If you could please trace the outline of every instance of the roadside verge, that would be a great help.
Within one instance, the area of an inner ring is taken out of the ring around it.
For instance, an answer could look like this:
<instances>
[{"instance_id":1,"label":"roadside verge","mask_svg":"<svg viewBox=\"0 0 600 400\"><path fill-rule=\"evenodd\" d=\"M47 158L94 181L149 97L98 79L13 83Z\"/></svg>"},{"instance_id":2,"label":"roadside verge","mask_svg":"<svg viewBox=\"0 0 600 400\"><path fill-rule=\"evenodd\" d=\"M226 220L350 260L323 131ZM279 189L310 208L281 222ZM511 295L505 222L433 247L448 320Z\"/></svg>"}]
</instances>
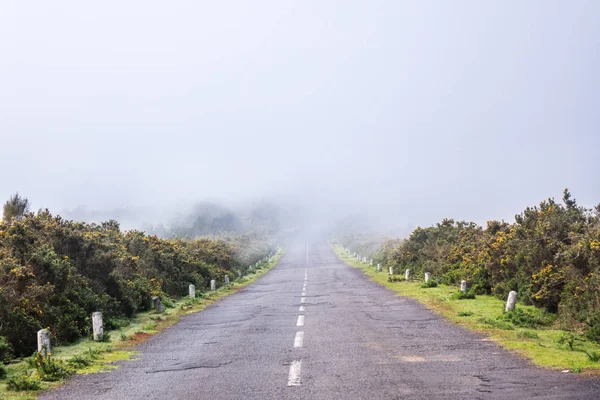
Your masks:
<instances>
[{"instance_id":1,"label":"roadside verge","mask_svg":"<svg viewBox=\"0 0 600 400\"><path fill-rule=\"evenodd\" d=\"M579 335L554 328L551 316L534 307L517 303L517 314L504 313L505 302L493 296L485 295L478 295L473 299L456 299L458 288L441 284L434 287L423 287L423 279L404 281L404 271L390 280L389 270L384 266L379 273L375 266L359 261L342 247L332 244L332 248L341 261L353 267L361 269L373 281L401 295L415 299L431 311L464 328L487 335L494 342L542 367L570 372L600 375L600 345L587 341Z\"/></svg>"},{"instance_id":2,"label":"roadside verge","mask_svg":"<svg viewBox=\"0 0 600 400\"><path fill-rule=\"evenodd\" d=\"M161 313L154 311L139 313L132 320L124 321L123 328L105 332L105 340L99 343L85 338L69 345L53 347L51 356L46 359L29 357L12 362L6 367L7 375L0 383L0 398L8 400L23 400L35 399L41 390L49 390L60 385L69 374L85 374L109 371L116 368L113 362L135 359L135 346L142 343L152 336L177 323L182 316L199 312L221 299L234 293L253 282L276 266L283 254L281 248L273 257L262 263L249 268L247 274L213 291L207 291L194 298L183 298L171 303L164 303L165 311ZM22 390L8 390L8 383L17 380ZM49 372L48 378L53 381L40 380L40 375L44 373Z\"/></svg>"}]
</instances>

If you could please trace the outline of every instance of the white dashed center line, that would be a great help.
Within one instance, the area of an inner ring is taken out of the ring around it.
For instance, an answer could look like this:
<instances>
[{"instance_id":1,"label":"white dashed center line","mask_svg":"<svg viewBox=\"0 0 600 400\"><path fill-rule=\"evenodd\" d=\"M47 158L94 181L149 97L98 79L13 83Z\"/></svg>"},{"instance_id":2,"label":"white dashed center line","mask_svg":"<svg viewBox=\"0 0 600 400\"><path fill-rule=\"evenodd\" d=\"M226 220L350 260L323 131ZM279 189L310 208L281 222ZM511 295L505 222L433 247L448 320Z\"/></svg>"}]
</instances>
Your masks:
<instances>
[{"instance_id":1,"label":"white dashed center line","mask_svg":"<svg viewBox=\"0 0 600 400\"><path fill-rule=\"evenodd\" d=\"M288 386L301 386L301 360L296 360L291 362L288 380ZM305 295L306 297L307 279L308 281L307 269L305 269L304 280L302 291L302 296L300 300L299 312L305 312L305 308L304 304L306 300ZM294 348L303 348L304 331L297 331L294 340ZM303 314L298 316L296 326L300 327L304 326L305 317ZM308 242L306 245L306 262L308 265Z\"/></svg>"},{"instance_id":2,"label":"white dashed center line","mask_svg":"<svg viewBox=\"0 0 600 400\"><path fill-rule=\"evenodd\" d=\"M294 341L294 348L301 348L303 345L304 332L302 331L298 331L296 334Z\"/></svg>"},{"instance_id":3,"label":"white dashed center line","mask_svg":"<svg viewBox=\"0 0 600 400\"><path fill-rule=\"evenodd\" d=\"M290 366L290 368L288 380L288 386L300 386L301 382L301 360L296 360L298 361L293 361Z\"/></svg>"}]
</instances>

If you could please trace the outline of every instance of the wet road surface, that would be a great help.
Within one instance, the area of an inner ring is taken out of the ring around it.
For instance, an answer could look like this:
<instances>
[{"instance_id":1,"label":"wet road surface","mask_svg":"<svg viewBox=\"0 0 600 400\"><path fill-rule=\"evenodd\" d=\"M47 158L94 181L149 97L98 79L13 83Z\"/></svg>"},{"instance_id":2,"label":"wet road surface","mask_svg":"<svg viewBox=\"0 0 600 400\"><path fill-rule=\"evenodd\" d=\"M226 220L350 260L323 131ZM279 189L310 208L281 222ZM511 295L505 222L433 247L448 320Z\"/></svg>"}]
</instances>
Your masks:
<instances>
[{"instance_id":1,"label":"wet road surface","mask_svg":"<svg viewBox=\"0 0 600 400\"><path fill-rule=\"evenodd\" d=\"M326 243L303 243L288 248L285 255L273 270L239 292L220 301L202 312L185 317L176 325L153 337L139 347L140 359L118 363L120 368L108 373L75 376L63 386L39 397L47 400L82 399L404 399L600 399L600 380L540 369L503 350L482 336L468 332L445 321L410 299L398 297L390 291L367 280L361 271L341 263Z\"/></svg>"}]
</instances>

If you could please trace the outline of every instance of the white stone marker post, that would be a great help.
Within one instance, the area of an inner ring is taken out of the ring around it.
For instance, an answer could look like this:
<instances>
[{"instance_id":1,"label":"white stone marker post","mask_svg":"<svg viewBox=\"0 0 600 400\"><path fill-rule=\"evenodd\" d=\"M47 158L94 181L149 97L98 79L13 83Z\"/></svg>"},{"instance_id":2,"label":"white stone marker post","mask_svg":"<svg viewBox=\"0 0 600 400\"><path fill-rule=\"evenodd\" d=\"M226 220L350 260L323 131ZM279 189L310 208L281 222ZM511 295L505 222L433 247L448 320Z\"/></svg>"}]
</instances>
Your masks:
<instances>
[{"instance_id":1,"label":"white stone marker post","mask_svg":"<svg viewBox=\"0 0 600 400\"><path fill-rule=\"evenodd\" d=\"M229 284L230 280L229 281L229 276L227 275L225 275L224 280L225 284Z\"/></svg>"},{"instance_id":2,"label":"white stone marker post","mask_svg":"<svg viewBox=\"0 0 600 400\"><path fill-rule=\"evenodd\" d=\"M377 272L381 272L381 264L378 263L376 268Z\"/></svg>"},{"instance_id":3,"label":"white stone marker post","mask_svg":"<svg viewBox=\"0 0 600 400\"><path fill-rule=\"evenodd\" d=\"M508 297L505 309L506 312L512 311L515 309L517 297L517 292L515 291L511 291L508 296Z\"/></svg>"},{"instance_id":4,"label":"white stone marker post","mask_svg":"<svg viewBox=\"0 0 600 400\"><path fill-rule=\"evenodd\" d=\"M393 275L393 267L390 266L389 269L389 275Z\"/></svg>"},{"instance_id":5,"label":"white stone marker post","mask_svg":"<svg viewBox=\"0 0 600 400\"><path fill-rule=\"evenodd\" d=\"M428 282L430 279L430 274L429 272L425 272L425 282Z\"/></svg>"},{"instance_id":6,"label":"white stone marker post","mask_svg":"<svg viewBox=\"0 0 600 400\"><path fill-rule=\"evenodd\" d=\"M152 299L154 306L155 310L159 312L163 312L164 310L164 308L160 300L160 297L158 296L154 296Z\"/></svg>"},{"instance_id":7,"label":"white stone marker post","mask_svg":"<svg viewBox=\"0 0 600 400\"><path fill-rule=\"evenodd\" d=\"M51 354L50 333L50 331L46 329L42 329L37 332L37 349L38 353L40 353L44 355Z\"/></svg>"},{"instance_id":8,"label":"white stone marker post","mask_svg":"<svg viewBox=\"0 0 600 400\"><path fill-rule=\"evenodd\" d=\"M210 283L210 289L211 291L215 291L216 289L216 280L211 280Z\"/></svg>"},{"instance_id":9,"label":"white stone marker post","mask_svg":"<svg viewBox=\"0 0 600 400\"><path fill-rule=\"evenodd\" d=\"M103 328L102 313L100 312L94 312L92 315L93 340L98 342L103 340Z\"/></svg>"},{"instance_id":10,"label":"white stone marker post","mask_svg":"<svg viewBox=\"0 0 600 400\"><path fill-rule=\"evenodd\" d=\"M239 278L242 276L242 272L239 270L237 270L238 279Z\"/></svg>"},{"instance_id":11,"label":"white stone marker post","mask_svg":"<svg viewBox=\"0 0 600 400\"><path fill-rule=\"evenodd\" d=\"M464 280L462 280L460 286L460 291L466 293L467 291L467 282Z\"/></svg>"},{"instance_id":12,"label":"white stone marker post","mask_svg":"<svg viewBox=\"0 0 600 400\"><path fill-rule=\"evenodd\" d=\"M410 278L410 274L411 270L410 269L406 269L405 274L405 279L407 282Z\"/></svg>"},{"instance_id":13,"label":"white stone marker post","mask_svg":"<svg viewBox=\"0 0 600 400\"><path fill-rule=\"evenodd\" d=\"M370 262L370 266L373 266L373 259L371 259Z\"/></svg>"},{"instance_id":14,"label":"white stone marker post","mask_svg":"<svg viewBox=\"0 0 600 400\"><path fill-rule=\"evenodd\" d=\"M189 297L191 298L195 298L196 296L196 294L195 285L191 284L189 286Z\"/></svg>"}]
</instances>

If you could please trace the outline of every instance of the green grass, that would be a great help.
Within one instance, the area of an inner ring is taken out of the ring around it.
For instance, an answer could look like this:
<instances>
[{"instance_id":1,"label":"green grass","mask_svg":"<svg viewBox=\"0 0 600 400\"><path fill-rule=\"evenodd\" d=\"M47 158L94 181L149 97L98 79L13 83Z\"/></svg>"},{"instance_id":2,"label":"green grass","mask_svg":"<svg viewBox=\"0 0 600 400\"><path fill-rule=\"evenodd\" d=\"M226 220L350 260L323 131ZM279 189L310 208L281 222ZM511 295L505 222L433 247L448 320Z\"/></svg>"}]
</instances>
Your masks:
<instances>
[{"instance_id":1,"label":"green grass","mask_svg":"<svg viewBox=\"0 0 600 400\"><path fill-rule=\"evenodd\" d=\"M88 362L79 362L76 374L84 374L104 372L119 368L113 364L118 361L129 360L136 360L135 346L145 341L149 337L178 322L181 317L193 313L199 312L222 298L237 292L243 287L253 282L266 273L275 266L284 252L280 250L269 264L262 266L213 292L207 292L200 298L193 299L183 298L173 304L173 308L168 308L160 315L153 311L140 313L133 319L125 321L121 329L107 332L110 336L110 340L105 342L95 342L88 339L82 339L72 344L52 347L52 357L66 361L74 358L78 360L83 359ZM8 377L0 381L0 400L29 400L36 399L39 392L16 392L7 390L6 383L10 377L32 371L25 359L18 359L7 365ZM41 382L42 390L48 390L58 386L62 382Z\"/></svg>"},{"instance_id":2,"label":"green grass","mask_svg":"<svg viewBox=\"0 0 600 400\"><path fill-rule=\"evenodd\" d=\"M352 255L347 253L339 246L332 246L339 258L348 265L362 269L370 279L396 292L400 295L415 299L432 311L443 316L461 327L487 335L489 339L501 346L528 359L533 363L546 368L576 371L592 374L600 374L600 362L592 361L585 352L600 352L600 345L586 340L581 336L577 336L575 351L571 351L566 345L559 343L561 338L565 335L565 331L546 326L539 326L525 329L515 325L507 318L503 318L505 302L495 297L487 295L477 295L475 299L452 300L453 293L457 291L456 287L440 284L436 287L422 288L422 282L411 281L407 282L388 282L388 274L386 269L382 267L382 272L376 272L376 268L356 261ZM518 303L517 308L547 324L548 315L536 308Z\"/></svg>"}]
</instances>

